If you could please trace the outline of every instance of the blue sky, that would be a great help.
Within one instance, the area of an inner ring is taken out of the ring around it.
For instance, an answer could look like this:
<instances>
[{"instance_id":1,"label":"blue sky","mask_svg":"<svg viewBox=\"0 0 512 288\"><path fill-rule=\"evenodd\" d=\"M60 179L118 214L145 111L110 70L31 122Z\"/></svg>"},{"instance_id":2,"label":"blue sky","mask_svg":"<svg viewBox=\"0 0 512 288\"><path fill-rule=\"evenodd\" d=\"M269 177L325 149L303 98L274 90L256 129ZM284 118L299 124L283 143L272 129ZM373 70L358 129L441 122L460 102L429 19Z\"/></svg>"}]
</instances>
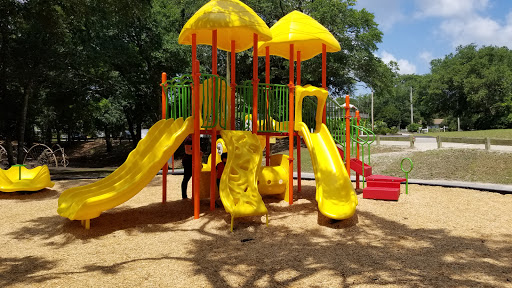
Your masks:
<instances>
[{"instance_id":1,"label":"blue sky","mask_svg":"<svg viewBox=\"0 0 512 288\"><path fill-rule=\"evenodd\" d=\"M457 46L468 44L506 46L512 50L512 0L357 0L356 9L365 9L375 15L375 20L379 25L379 29L384 33L382 43L378 43L379 50L375 53L387 63L391 60L398 62L401 74L424 74L430 72L430 60L437 58L441 58L450 53L454 53Z\"/></svg>"}]
</instances>

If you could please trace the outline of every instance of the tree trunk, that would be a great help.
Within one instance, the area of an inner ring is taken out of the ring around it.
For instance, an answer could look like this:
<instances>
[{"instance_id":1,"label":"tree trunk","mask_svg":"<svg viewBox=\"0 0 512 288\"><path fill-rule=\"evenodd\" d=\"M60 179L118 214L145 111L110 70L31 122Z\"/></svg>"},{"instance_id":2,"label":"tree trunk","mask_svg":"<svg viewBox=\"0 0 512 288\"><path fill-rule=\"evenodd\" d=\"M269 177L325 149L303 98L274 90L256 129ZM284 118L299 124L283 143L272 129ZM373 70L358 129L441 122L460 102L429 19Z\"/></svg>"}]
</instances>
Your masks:
<instances>
[{"instance_id":1,"label":"tree trunk","mask_svg":"<svg viewBox=\"0 0 512 288\"><path fill-rule=\"evenodd\" d=\"M134 143L134 148L136 147L138 143L141 140L141 136L142 124L140 120L137 124L137 128L135 142L134 140L135 145Z\"/></svg>"},{"instance_id":2,"label":"tree trunk","mask_svg":"<svg viewBox=\"0 0 512 288\"><path fill-rule=\"evenodd\" d=\"M14 158L13 155L12 138L9 132L8 134L7 132L5 144L6 146L8 161L9 167L15 164Z\"/></svg>"},{"instance_id":3,"label":"tree trunk","mask_svg":"<svg viewBox=\"0 0 512 288\"><path fill-rule=\"evenodd\" d=\"M47 145L51 145L52 139L52 132L51 127L50 129L49 127L45 129L44 135L43 140L44 138L43 143L45 143Z\"/></svg>"},{"instance_id":4,"label":"tree trunk","mask_svg":"<svg viewBox=\"0 0 512 288\"><path fill-rule=\"evenodd\" d=\"M107 153L111 153L113 149L111 137L110 132L110 130L108 126L105 126L105 139L106 143Z\"/></svg>"},{"instance_id":5,"label":"tree trunk","mask_svg":"<svg viewBox=\"0 0 512 288\"><path fill-rule=\"evenodd\" d=\"M61 139L61 132L59 128L57 128L56 131L57 143L62 146Z\"/></svg>"},{"instance_id":6,"label":"tree trunk","mask_svg":"<svg viewBox=\"0 0 512 288\"><path fill-rule=\"evenodd\" d=\"M24 92L24 97L22 105L22 109L20 117L19 133L18 140L18 147L17 164L23 164L24 156L23 152L24 153L23 149L25 140L25 134L26 122L28 107L28 101L29 99L32 95L33 90L32 86L33 84L32 80L29 80L29 82Z\"/></svg>"}]
</instances>

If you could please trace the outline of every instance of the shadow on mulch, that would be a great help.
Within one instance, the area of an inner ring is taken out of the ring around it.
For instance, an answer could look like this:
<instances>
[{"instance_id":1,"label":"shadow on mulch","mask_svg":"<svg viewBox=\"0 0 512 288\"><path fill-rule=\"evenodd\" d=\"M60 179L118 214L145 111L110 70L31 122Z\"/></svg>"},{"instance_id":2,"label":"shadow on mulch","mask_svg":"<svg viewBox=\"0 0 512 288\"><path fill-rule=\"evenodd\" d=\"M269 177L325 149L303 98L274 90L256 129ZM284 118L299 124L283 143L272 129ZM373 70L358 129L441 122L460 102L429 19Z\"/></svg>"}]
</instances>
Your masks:
<instances>
[{"instance_id":1,"label":"shadow on mulch","mask_svg":"<svg viewBox=\"0 0 512 288\"><path fill-rule=\"evenodd\" d=\"M58 215L53 216L36 218L26 222L24 226L10 234L15 239L23 239L36 236L47 240L60 238L64 241L52 241L48 244L57 248L65 246L79 240L85 240L96 238L110 234L116 231L126 230L127 233L134 232L145 233L166 232L172 229L163 225L164 224L173 223L183 221L193 217L193 207L192 201L186 200L180 200L163 203L156 203L141 207L134 208L126 207L108 210L103 213L97 218L91 219L91 229L87 230L81 226L80 221L71 221Z\"/></svg>"}]
</instances>

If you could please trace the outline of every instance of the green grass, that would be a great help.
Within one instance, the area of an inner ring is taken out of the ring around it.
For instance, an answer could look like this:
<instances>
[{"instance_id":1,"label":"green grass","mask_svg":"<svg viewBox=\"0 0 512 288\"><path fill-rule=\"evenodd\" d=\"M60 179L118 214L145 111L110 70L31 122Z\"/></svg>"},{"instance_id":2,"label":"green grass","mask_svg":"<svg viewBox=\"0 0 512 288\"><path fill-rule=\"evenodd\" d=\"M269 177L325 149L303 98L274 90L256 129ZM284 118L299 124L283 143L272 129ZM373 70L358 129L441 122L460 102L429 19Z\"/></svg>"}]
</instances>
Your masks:
<instances>
[{"instance_id":1,"label":"green grass","mask_svg":"<svg viewBox=\"0 0 512 288\"><path fill-rule=\"evenodd\" d=\"M486 130L468 131L464 131L456 132L458 131L450 132L432 132L420 135L432 136L435 137L437 136L452 137L457 137L480 138L486 138L486 137L498 139L512 139L512 129L496 129L492 130Z\"/></svg>"}]
</instances>

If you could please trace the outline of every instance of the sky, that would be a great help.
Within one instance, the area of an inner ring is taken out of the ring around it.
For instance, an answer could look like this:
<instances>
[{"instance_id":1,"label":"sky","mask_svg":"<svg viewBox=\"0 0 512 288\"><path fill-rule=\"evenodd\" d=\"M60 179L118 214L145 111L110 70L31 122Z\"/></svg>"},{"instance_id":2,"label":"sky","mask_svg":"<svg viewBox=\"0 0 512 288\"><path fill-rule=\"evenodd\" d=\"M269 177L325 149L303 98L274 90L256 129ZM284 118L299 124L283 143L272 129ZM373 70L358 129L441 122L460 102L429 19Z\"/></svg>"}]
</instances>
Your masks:
<instances>
[{"instance_id":1,"label":"sky","mask_svg":"<svg viewBox=\"0 0 512 288\"><path fill-rule=\"evenodd\" d=\"M488 45L505 46L512 50L512 0L357 0L356 9L365 9L375 15L375 20L383 34L382 43L378 43L378 50L376 54L386 63L392 60L398 63L401 74L425 74L430 72L430 61L455 52L457 46L462 45L475 44L479 46Z\"/></svg>"}]
</instances>

